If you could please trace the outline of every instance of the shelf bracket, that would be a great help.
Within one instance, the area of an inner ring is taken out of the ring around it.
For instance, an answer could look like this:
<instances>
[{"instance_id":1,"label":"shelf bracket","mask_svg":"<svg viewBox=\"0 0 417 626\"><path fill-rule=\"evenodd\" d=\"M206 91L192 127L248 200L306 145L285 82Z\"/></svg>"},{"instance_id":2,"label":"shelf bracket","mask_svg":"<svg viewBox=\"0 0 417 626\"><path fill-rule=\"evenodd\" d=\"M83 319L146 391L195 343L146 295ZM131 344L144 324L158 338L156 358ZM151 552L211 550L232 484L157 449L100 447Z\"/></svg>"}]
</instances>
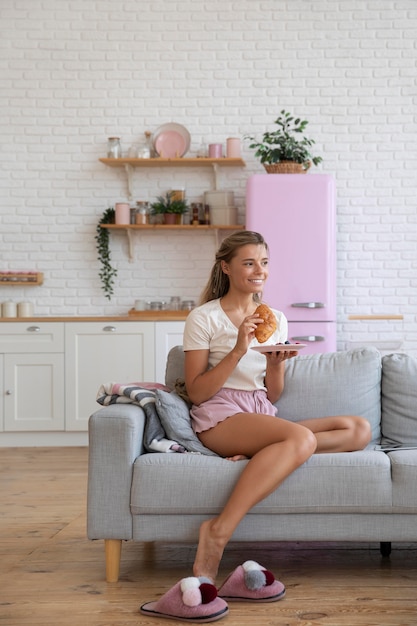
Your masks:
<instances>
[{"instance_id":1,"label":"shelf bracket","mask_svg":"<svg viewBox=\"0 0 417 626\"><path fill-rule=\"evenodd\" d=\"M212 163L213 172L214 180L214 190L217 190L218 188L218 164L216 163Z\"/></svg>"},{"instance_id":2,"label":"shelf bracket","mask_svg":"<svg viewBox=\"0 0 417 626\"><path fill-rule=\"evenodd\" d=\"M126 230L128 242L128 251L129 261L131 264L134 260L134 251L133 238L133 234L132 230L127 228Z\"/></svg>"},{"instance_id":3,"label":"shelf bracket","mask_svg":"<svg viewBox=\"0 0 417 626\"><path fill-rule=\"evenodd\" d=\"M128 164L124 164L124 166L127 178L127 190L129 202L133 200L133 170L134 172L132 165Z\"/></svg>"}]
</instances>

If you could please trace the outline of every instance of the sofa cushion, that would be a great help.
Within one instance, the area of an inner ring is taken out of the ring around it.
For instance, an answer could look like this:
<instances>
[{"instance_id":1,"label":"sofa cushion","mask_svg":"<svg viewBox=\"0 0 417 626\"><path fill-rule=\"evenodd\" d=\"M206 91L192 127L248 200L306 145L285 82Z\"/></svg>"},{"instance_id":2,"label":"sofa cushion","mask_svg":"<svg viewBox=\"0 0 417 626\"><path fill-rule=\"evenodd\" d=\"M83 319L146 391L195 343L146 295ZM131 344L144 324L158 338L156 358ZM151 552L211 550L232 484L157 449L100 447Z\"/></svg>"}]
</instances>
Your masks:
<instances>
[{"instance_id":1,"label":"sofa cushion","mask_svg":"<svg viewBox=\"0 0 417 626\"><path fill-rule=\"evenodd\" d=\"M370 422L372 430L372 444L379 444L381 435L380 430L381 359L378 351L370 346L349 351L299 356L288 361L286 366L284 391L276 405L280 417L293 421L310 418L335 415L358 415L364 417Z\"/></svg>"},{"instance_id":2,"label":"sofa cushion","mask_svg":"<svg viewBox=\"0 0 417 626\"><path fill-rule=\"evenodd\" d=\"M411 513L415 514L417 511L417 492L416 488L417 478L417 450L399 450L388 453L391 462L392 474L393 496L393 502L394 512L407 513Z\"/></svg>"},{"instance_id":3,"label":"sofa cushion","mask_svg":"<svg viewBox=\"0 0 417 626\"><path fill-rule=\"evenodd\" d=\"M391 511L392 499L391 467L388 456L382 451L365 450L359 452L323 454L314 455L286 479L281 486L251 510L253 514L299 513L350 512L382 513ZM225 459L200 455L174 454L170 455L153 453L142 455L135 461L131 495L131 510L133 514L152 514L216 515L222 510L247 461L232 462Z\"/></svg>"},{"instance_id":4,"label":"sofa cushion","mask_svg":"<svg viewBox=\"0 0 417 626\"><path fill-rule=\"evenodd\" d=\"M417 358L405 354L397 353L384 356L382 360L382 396L381 400L382 418L382 435L381 444L384 448L417 447Z\"/></svg>"}]
</instances>

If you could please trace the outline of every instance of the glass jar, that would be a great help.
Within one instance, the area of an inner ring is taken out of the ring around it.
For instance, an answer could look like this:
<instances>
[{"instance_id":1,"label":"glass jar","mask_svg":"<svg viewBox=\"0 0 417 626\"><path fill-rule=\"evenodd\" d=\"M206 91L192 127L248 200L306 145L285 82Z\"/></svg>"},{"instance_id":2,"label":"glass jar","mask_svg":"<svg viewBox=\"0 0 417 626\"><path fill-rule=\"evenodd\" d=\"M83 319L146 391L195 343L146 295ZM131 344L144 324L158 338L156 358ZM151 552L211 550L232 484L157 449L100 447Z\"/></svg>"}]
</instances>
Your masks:
<instances>
[{"instance_id":1,"label":"glass jar","mask_svg":"<svg viewBox=\"0 0 417 626\"><path fill-rule=\"evenodd\" d=\"M144 201L136 201L135 219L135 223L138 225L145 224L149 223L150 207L148 202Z\"/></svg>"},{"instance_id":2,"label":"glass jar","mask_svg":"<svg viewBox=\"0 0 417 626\"><path fill-rule=\"evenodd\" d=\"M120 138L118 137L109 137L108 140L108 146L107 157L110 158L121 158L122 155L121 150Z\"/></svg>"},{"instance_id":3,"label":"glass jar","mask_svg":"<svg viewBox=\"0 0 417 626\"><path fill-rule=\"evenodd\" d=\"M171 311L180 310L181 302L181 300L180 296L172 296L170 299L170 303L169 308Z\"/></svg>"},{"instance_id":4,"label":"glass jar","mask_svg":"<svg viewBox=\"0 0 417 626\"><path fill-rule=\"evenodd\" d=\"M147 131L143 134L145 134L145 141L147 146L149 150L150 158L154 158L155 156L155 154L153 144L153 140L152 133L149 131Z\"/></svg>"}]
</instances>

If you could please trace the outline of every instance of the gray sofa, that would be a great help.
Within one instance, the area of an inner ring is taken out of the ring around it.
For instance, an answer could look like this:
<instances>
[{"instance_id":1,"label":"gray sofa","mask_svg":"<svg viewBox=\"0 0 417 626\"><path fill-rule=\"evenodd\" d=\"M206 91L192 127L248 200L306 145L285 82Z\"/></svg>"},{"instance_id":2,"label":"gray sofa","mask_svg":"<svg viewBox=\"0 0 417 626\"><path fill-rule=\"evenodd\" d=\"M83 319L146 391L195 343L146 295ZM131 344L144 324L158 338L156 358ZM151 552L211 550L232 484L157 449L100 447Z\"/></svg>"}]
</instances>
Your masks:
<instances>
[{"instance_id":1,"label":"gray sofa","mask_svg":"<svg viewBox=\"0 0 417 626\"><path fill-rule=\"evenodd\" d=\"M279 416L292 420L339 414L358 414L368 419L372 427L372 443L361 452L315 455L299 468L270 496L252 509L234 533L233 541L380 541L382 554L389 554L391 542L417 542L417 359L404 354L393 354L382 357L374 348L359 348L351 351L297 357L287 362L284 392L277 404ZM177 542L196 542L201 522L217 514L222 508L246 461L231 462L217 456L202 454L144 453L143 438L145 414L139 406L124 404L101 408L90 417L89 430L88 538L105 540L107 581L118 580L122 540ZM166 383L172 390L176 379L182 375L183 353L181 346L170 351L167 364ZM172 416L171 424L188 417L188 408L176 394L164 393L168 404L162 408Z\"/></svg>"}]
</instances>

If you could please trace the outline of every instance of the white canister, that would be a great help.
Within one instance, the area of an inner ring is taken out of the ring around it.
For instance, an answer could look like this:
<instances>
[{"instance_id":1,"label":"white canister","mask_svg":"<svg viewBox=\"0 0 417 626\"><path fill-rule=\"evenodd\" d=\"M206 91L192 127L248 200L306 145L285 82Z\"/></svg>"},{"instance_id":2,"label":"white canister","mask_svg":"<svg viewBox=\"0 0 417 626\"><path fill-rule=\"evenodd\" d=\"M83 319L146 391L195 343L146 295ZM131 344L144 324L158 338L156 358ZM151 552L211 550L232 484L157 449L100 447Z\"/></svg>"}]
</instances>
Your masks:
<instances>
[{"instance_id":1,"label":"white canister","mask_svg":"<svg viewBox=\"0 0 417 626\"><path fill-rule=\"evenodd\" d=\"M29 317L33 317L34 313L34 309L33 304L32 302L19 302L17 306L17 314L19 318Z\"/></svg>"},{"instance_id":2,"label":"white canister","mask_svg":"<svg viewBox=\"0 0 417 626\"><path fill-rule=\"evenodd\" d=\"M241 143L239 138L227 138L226 143L226 156L229 158L240 158L241 156Z\"/></svg>"},{"instance_id":3,"label":"white canister","mask_svg":"<svg viewBox=\"0 0 417 626\"><path fill-rule=\"evenodd\" d=\"M6 301L8 302L3 302L2 307L2 317L7 318L12 318L17 316L17 307L16 303L11 301Z\"/></svg>"},{"instance_id":4,"label":"white canister","mask_svg":"<svg viewBox=\"0 0 417 626\"><path fill-rule=\"evenodd\" d=\"M130 225L130 207L129 203L120 202L115 204L115 223L121 225Z\"/></svg>"}]
</instances>

